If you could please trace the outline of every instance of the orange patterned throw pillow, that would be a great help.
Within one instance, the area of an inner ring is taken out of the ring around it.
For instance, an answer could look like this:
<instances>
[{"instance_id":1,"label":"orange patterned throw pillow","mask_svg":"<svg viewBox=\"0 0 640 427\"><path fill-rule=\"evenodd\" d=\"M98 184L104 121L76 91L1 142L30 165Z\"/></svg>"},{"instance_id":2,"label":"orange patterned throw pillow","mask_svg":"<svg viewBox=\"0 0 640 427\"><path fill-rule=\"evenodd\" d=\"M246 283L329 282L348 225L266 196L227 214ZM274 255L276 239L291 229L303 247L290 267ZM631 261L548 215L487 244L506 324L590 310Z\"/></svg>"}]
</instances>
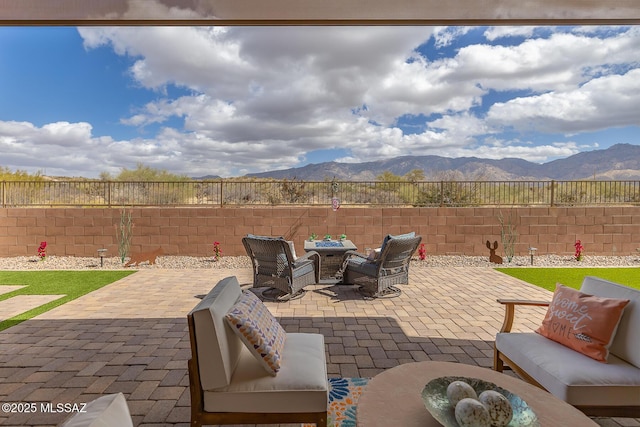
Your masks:
<instances>
[{"instance_id":1,"label":"orange patterned throw pillow","mask_svg":"<svg viewBox=\"0 0 640 427\"><path fill-rule=\"evenodd\" d=\"M282 327L259 298L251 292L245 290L235 304L225 315L226 321L268 373L275 376L280 369L281 360L286 338L286 333Z\"/></svg>"},{"instance_id":2,"label":"orange patterned throw pillow","mask_svg":"<svg viewBox=\"0 0 640 427\"><path fill-rule=\"evenodd\" d=\"M609 349L614 337L624 309L629 302L628 300L598 297L586 294L557 283L553 298L542 324L535 332L598 361L606 363L609 353Z\"/></svg>"}]
</instances>

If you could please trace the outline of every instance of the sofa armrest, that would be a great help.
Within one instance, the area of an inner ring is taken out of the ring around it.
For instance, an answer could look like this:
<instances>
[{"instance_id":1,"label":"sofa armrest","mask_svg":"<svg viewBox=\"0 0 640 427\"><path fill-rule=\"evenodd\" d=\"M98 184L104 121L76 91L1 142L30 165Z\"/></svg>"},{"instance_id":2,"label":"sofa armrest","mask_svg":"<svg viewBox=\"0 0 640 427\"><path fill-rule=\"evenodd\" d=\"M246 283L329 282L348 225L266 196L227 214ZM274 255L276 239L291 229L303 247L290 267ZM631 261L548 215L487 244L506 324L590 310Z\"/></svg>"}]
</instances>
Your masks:
<instances>
[{"instance_id":1,"label":"sofa armrest","mask_svg":"<svg viewBox=\"0 0 640 427\"><path fill-rule=\"evenodd\" d=\"M320 280L320 271L321 257L317 251L310 251L301 256L296 259L296 263L303 261L310 260L314 262L314 267L315 279L318 284Z\"/></svg>"},{"instance_id":2,"label":"sofa armrest","mask_svg":"<svg viewBox=\"0 0 640 427\"><path fill-rule=\"evenodd\" d=\"M348 250L343 255L341 267L339 269L336 274L336 278L342 279L344 276L349 260L353 259L357 259L361 262L366 262L368 259L367 255L360 253L355 250Z\"/></svg>"},{"instance_id":3,"label":"sofa armrest","mask_svg":"<svg viewBox=\"0 0 640 427\"><path fill-rule=\"evenodd\" d=\"M310 251L296 258L296 261L303 261L308 259L312 259L315 262L320 262L320 256L318 252L314 251Z\"/></svg>"},{"instance_id":4,"label":"sofa armrest","mask_svg":"<svg viewBox=\"0 0 640 427\"><path fill-rule=\"evenodd\" d=\"M368 256L364 254L358 252L354 250L350 250L346 252L345 252L343 256L343 261L345 261L351 258L360 258L364 260L368 259Z\"/></svg>"},{"instance_id":5,"label":"sofa armrest","mask_svg":"<svg viewBox=\"0 0 640 427\"><path fill-rule=\"evenodd\" d=\"M505 306L505 314L503 323L499 332L502 333L506 333L510 332L512 327L515 315L515 306L519 305L526 306L549 306L550 302L546 301L520 300L498 299L497 302Z\"/></svg>"}]
</instances>

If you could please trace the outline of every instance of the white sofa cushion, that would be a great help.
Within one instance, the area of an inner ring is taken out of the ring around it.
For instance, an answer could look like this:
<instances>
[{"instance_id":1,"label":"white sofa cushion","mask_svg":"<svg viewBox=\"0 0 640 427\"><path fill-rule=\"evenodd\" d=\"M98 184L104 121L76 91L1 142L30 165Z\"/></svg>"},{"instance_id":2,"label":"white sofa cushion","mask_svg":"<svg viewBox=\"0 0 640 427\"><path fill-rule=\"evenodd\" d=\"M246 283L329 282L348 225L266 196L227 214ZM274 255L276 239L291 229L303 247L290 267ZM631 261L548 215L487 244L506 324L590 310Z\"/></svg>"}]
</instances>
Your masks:
<instances>
[{"instance_id":1,"label":"white sofa cushion","mask_svg":"<svg viewBox=\"0 0 640 427\"><path fill-rule=\"evenodd\" d=\"M629 362L640 369L640 291L629 287L624 286L595 277L587 276L584 280L581 288L581 292L602 297L625 299L631 300L625 308L615 336L613 342L610 347L610 353Z\"/></svg>"},{"instance_id":2,"label":"white sofa cushion","mask_svg":"<svg viewBox=\"0 0 640 427\"><path fill-rule=\"evenodd\" d=\"M123 393L117 393L100 397L87 404L83 412L77 413L64 423L61 427L133 427L133 424L127 403Z\"/></svg>"},{"instance_id":3,"label":"white sofa cushion","mask_svg":"<svg viewBox=\"0 0 640 427\"><path fill-rule=\"evenodd\" d=\"M496 337L496 348L508 357L555 396L573 405L629 405L636 406L640 405L640 369L611 354L606 365L535 333L499 333Z\"/></svg>"},{"instance_id":4,"label":"white sofa cushion","mask_svg":"<svg viewBox=\"0 0 640 427\"><path fill-rule=\"evenodd\" d=\"M229 385L218 389L204 392L204 410L211 412L262 412L267 413L290 412L314 412L327 411L327 378L324 343L324 338L321 334L288 333L283 352L283 363L277 376L270 376L247 349L243 348L240 360Z\"/></svg>"},{"instance_id":5,"label":"white sofa cushion","mask_svg":"<svg viewBox=\"0 0 640 427\"><path fill-rule=\"evenodd\" d=\"M231 329L224 318L229 309L236 303L242 292L236 277L227 277L219 282L191 312L194 321L199 365L199 371L201 383L204 390L214 389L228 385L239 359L240 353L244 345L240 339Z\"/></svg>"}]
</instances>

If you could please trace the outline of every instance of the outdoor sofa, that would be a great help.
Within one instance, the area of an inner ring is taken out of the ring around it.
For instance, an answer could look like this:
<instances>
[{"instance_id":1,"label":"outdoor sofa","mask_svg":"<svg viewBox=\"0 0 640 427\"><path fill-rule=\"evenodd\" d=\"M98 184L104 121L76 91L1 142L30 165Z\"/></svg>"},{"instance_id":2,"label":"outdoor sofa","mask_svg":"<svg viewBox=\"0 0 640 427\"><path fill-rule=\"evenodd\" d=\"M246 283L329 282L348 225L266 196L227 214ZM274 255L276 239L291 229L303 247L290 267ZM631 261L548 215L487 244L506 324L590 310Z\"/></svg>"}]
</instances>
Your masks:
<instances>
[{"instance_id":1,"label":"outdoor sofa","mask_svg":"<svg viewBox=\"0 0 640 427\"><path fill-rule=\"evenodd\" d=\"M601 416L640 417L640 291L595 277L585 277L580 293L604 298L629 301L623 309L617 328L613 327L613 339L608 348L608 357L604 363L537 333L511 333L516 305L549 306L547 302L533 301L497 300L505 306L505 321L495 340L494 369L501 372L506 365L511 368L525 380L547 390L557 397L580 409L588 415ZM572 307L566 302L557 312L569 312ZM589 313L585 311L574 318L574 322L582 322L582 316ZM584 346L591 348L589 338L583 336Z\"/></svg>"}]
</instances>

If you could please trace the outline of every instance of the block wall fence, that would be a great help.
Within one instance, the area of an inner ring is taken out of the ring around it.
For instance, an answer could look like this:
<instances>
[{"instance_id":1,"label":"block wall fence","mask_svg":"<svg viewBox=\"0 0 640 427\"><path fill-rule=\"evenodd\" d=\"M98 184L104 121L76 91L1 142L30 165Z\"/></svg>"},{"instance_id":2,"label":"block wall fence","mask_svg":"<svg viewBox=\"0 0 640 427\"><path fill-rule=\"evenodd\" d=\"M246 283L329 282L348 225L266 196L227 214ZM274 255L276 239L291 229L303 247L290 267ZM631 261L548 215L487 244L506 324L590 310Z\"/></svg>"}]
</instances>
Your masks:
<instances>
[{"instance_id":1,"label":"block wall fence","mask_svg":"<svg viewBox=\"0 0 640 427\"><path fill-rule=\"evenodd\" d=\"M501 212L505 218L513 217L518 235L515 255L527 255L529 245L538 248L537 254L573 255L576 238L582 241L586 255L633 255L640 246L640 206L617 207L541 207L495 208L490 207L400 208L378 207L354 208L343 207L334 212L330 207L283 207L129 208L134 223L131 253L153 250L162 247L166 255L211 256L214 241L220 242L224 255L246 255L240 239L247 234L291 237L301 253L304 241L312 233L322 236L329 234L335 237L343 233L361 249L379 246L384 235L414 231L422 236L428 255L488 255L485 241L500 241L500 226L498 217ZM99 248L108 248L107 256L117 256L116 226L120 223L121 208L0 208L0 257L36 256L40 241L47 241L47 255L95 257Z\"/></svg>"}]
</instances>

